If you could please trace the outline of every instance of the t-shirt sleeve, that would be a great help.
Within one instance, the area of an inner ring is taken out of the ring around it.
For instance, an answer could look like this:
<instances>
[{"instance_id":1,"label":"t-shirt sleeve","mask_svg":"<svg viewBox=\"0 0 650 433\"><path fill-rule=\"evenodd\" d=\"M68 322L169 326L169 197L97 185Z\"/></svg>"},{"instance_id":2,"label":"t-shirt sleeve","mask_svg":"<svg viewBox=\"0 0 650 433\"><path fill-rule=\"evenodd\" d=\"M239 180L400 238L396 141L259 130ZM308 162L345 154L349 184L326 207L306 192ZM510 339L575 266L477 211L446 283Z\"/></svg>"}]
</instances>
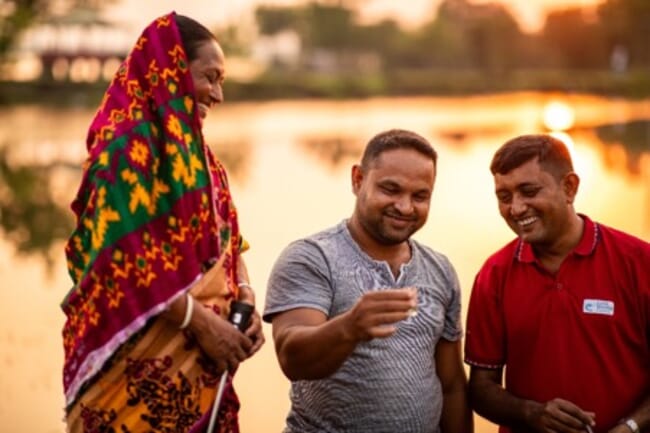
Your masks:
<instances>
[{"instance_id":1,"label":"t-shirt sleeve","mask_svg":"<svg viewBox=\"0 0 650 433\"><path fill-rule=\"evenodd\" d=\"M481 269L475 279L470 298L468 310L465 341L465 362L470 365L485 368L501 368L505 363L506 354L505 333L505 325L503 319L502 302L499 287L498 268L488 263Z\"/></svg>"},{"instance_id":2,"label":"t-shirt sleeve","mask_svg":"<svg viewBox=\"0 0 650 433\"><path fill-rule=\"evenodd\" d=\"M461 292L459 280L456 272L451 263L447 260L447 277L449 286L451 290L445 315L445 319L442 337L443 338L449 341L457 341L462 338L463 332L461 318Z\"/></svg>"},{"instance_id":3,"label":"t-shirt sleeve","mask_svg":"<svg viewBox=\"0 0 650 433\"><path fill-rule=\"evenodd\" d=\"M270 322L275 314L297 308L311 308L329 315L332 299L332 288L329 265L321 249L315 244L306 240L299 240L289 245L281 254L276 261L272 270L268 281L265 305L263 316L264 321Z\"/></svg>"}]
</instances>

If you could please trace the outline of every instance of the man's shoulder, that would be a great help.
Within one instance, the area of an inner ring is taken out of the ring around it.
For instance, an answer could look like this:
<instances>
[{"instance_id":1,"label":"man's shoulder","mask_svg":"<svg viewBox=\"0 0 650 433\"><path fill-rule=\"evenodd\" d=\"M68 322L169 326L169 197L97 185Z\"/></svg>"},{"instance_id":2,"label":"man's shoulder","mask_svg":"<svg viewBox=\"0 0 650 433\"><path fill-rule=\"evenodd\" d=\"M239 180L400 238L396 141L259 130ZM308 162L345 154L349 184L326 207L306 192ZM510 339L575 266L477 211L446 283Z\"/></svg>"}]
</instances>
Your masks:
<instances>
[{"instance_id":1,"label":"man's shoulder","mask_svg":"<svg viewBox=\"0 0 650 433\"><path fill-rule=\"evenodd\" d=\"M446 254L427 245L421 242L411 238L410 242L412 248L419 252L420 255L425 258L437 262L450 262Z\"/></svg>"},{"instance_id":2,"label":"man's shoulder","mask_svg":"<svg viewBox=\"0 0 650 433\"><path fill-rule=\"evenodd\" d=\"M344 236L347 230L346 226L345 221L341 221L335 225L329 227L312 234L303 238L302 241L315 242L319 243L322 242L327 242Z\"/></svg>"},{"instance_id":3,"label":"man's shoulder","mask_svg":"<svg viewBox=\"0 0 650 433\"><path fill-rule=\"evenodd\" d=\"M602 223L596 223L598 227L598 231L602 239L609 244L615 245L621 248L650 252L650 244L649 242L629 233Z\"/></svg>"},{"instance_id":4,"label":"man's shoulder","mask_svg":"<svg viewBox=\"0 0 650 433\"><path fill-rule=\"evenodd\" d=\"M493 268L509 267L523 246L522 241L518 238L514 238L487 257L483 265L483 268L489 267Z\"/></svg>"},{"instance_id":5,"label":"man's shoulder","mask_svg":"<svg viewBox=\"0 0 650 433\"><path fill-rule=\"evenodd\" d=\"M338 246L345 240L345 226L343 222L336 225L293 241L287 245L282 254L282 258L286 259L290 258L294 259L298 257L311 256L327 257L329 250L339 250Z\"/></svg>"},{"instance_id":6,"label":"man's shoulder","mask_svg":"<svg viewBox=\"0 0 650 433\"><path fill-rule=\"evenodd\" d=\"M344 222L340 223L294 241L289 244L288 248L296 249L307 248L313 248L320 249L327 248L328 245L341 243L346 238L346 228Z\"/></svg>"}]
</instances>

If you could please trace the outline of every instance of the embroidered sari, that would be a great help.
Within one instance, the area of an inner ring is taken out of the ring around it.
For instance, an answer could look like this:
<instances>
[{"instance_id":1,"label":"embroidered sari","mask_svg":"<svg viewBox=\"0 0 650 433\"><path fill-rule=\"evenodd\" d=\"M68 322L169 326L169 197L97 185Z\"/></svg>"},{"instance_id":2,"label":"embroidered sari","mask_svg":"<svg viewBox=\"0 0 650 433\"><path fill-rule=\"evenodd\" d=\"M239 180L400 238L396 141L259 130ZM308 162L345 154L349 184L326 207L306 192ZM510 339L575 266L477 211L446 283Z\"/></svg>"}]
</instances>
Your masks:
<instances>
[{"instance_id":1,"label":"embroidered sari","mask_svg":"<svg viewBox=\"0 0 650 433\"><path fill-rule=\"evenodd\" d=\"M207 308L227 318L230 301L237 296L236 273L241 243L235 208L232 202L225 170L204 143L188 62L175 21L174 12L156 20L146 28L114 77L93 120L87 138L88 155L79 191L72 205L78 223L66 246L67 265L74 285L61 305L67 317L63 330L64 360L63 380L66 400L66 420L70 432L194 432L205 431L221 374L196 343L192 335L158 315L188 291ZM240 405L229 378L220 406L215 432L238 432L237 412ZM212 265L205 274L207 262Z\"/></svg>"}]
</instances>

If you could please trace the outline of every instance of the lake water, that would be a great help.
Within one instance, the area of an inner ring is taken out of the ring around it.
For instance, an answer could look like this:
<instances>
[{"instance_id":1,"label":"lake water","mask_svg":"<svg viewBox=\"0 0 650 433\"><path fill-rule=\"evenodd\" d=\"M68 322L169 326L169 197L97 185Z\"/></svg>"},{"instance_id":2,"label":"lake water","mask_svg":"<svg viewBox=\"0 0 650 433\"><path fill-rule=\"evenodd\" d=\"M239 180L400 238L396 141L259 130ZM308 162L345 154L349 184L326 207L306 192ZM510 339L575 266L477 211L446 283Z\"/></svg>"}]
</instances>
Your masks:
<instances>
[{"instance_id":1,"label":"lake water","mask_svg":"<svg viewBox=\"0 0 650 433\"><path fill-rule=\"evenodd\" d=\"M245 254L260 306L264 300L266 278L276 257L288 242L332 225L351 214L354 202L350 184L350 167L358 159L367 140L378 131L396 127L414 130L430 139L439 154L438 174L428 222L415 238L448 255L458 270L466 303L474 276L485 257L514 236L499 217L488 166L495 148L508 139L521 134L547 131L543 120L555 112L544 111L553 100L565 108L554 114L572 125L565 136L570 142L581 184L575 207L595 219L650 241L650 100L633 101L572 94L521 93L461 98L376 99L341 101L294 101L255 103L226 103L212 112L205 126L206 139L228 168L243 231L253 248ZM60 331L64 318L58 305L70 285L63 258L62 245L72 220L67 209L79 182L86 130L93 111L31 107L0 108L0 285L0 388L3 392L0 408L3 432L63 433L61 376L62 354ZM259 354L241 366L236 382L242 402L241 423L243 433L280 432L288 407L288 384L276 362L269 326L265 327L267 343ZM493 432L495 427L478 419L478 431Z\"/></svg>"}]
</instances>

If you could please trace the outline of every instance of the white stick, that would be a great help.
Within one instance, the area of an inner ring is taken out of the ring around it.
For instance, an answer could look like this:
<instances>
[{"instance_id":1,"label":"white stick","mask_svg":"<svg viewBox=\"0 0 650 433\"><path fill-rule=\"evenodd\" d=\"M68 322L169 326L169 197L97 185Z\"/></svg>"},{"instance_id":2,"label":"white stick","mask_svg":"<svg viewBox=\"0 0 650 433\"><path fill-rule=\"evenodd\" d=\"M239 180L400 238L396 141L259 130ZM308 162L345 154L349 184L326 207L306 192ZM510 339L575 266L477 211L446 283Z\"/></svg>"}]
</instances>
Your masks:
<instances>
[{"instance_id":1,"label":"white stick","mask_svg":"<svg viewBox=\"0 0 650 433\"><path fill-rule=\"evenodd\" d=\"M213 432L217 416L226 381L228 374L227 370L223 372L221 377L219 386L212 409L209 423L208 428L206 433L211 433Z\"/></svg>"}]
</instances>

